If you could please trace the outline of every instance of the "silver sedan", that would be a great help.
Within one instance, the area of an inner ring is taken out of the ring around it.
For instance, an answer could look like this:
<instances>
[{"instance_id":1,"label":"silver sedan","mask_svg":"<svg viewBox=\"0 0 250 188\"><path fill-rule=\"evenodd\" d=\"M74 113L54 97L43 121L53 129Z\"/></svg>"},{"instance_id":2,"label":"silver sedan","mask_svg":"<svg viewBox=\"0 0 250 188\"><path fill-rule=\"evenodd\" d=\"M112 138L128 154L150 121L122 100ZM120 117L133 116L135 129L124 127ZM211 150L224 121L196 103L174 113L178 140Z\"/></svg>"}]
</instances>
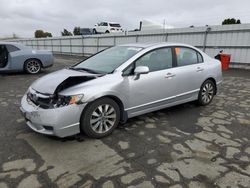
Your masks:
<instances>
[{"instance_id":1,"label":"silver sedan","mask_svg":"<svg viewBox=\"0 0 250 188\"><path fill-rule=\"evenodd\" d=\"M183 103L191 101L196 101L201 105L208 105L212 100L214 96L217 92L222 79L221 67L220 62L210 57L198 49L189 45L174 43L140 44L136 43L112 47L89 58L73 66L47 75L35 81L29 88L22 99L21 105L21 109L26 119L28 126L35 131L43 134L52 135L63 137L83 132L91 137L98 138L105 136L111 133L120 122L124 122L129 118Z\"/></svg>"},{"instance_id":2,"label":"silver sedan","mask_svg":"<svg viewBox=\"0 0 250 188\"><path fill-rule=\"evenodd\" d=\"M53 60L54 60L52 52L45 50L34 50L28 47L18 43L8 42L0 42L0 73L3 72L11 72L26 71L27 73L34 74L38 73L42 68L46 68L52 66L53 64Z\"/></svg>"}]
</instances>

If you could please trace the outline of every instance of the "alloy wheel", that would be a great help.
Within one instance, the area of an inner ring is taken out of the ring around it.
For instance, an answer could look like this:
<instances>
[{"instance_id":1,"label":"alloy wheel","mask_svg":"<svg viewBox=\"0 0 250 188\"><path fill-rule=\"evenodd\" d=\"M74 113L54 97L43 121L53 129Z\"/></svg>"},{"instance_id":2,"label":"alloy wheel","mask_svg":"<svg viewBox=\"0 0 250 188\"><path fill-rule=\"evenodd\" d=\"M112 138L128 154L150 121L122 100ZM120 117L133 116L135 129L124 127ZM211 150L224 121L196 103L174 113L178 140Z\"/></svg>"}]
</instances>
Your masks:
<instances>
[{"instance_id":1,"label":"alloy wheel","mask_svg":"<svg viewBox=\"0 0 250 188\"><path fill-rule=\"evenodd\" d=\"M38 73L40 71L41 67L40 63L36 60L31 60L27 62L26 68L29 73L34 74Z\"/></svg>"},{"instance_id":2,"label":"alloy wheel","mask_svg":"<svg viewBox=\"0 0 250 188\"><path fill-rule=\"evenodd\" d=\"M104 133L110 130L114 125L116 121L117 116L116 113L115 108L108 104L103 104L101 105L100 105L95 109L91 115L90 122L91 127L94 132L99 133Z\"/></svg>"},{"instance_id":3,"label":"alloy wheel","mask_svg":"<svg viewBox=\"0 0 250 188\"><path fill-rule=\"evenodd\" d=\"M206 83L202 89L201 96L202 101L206 104L209 103L210 103L211 99L212 100L214 93L214 87L211 83L207 82L209 83Z\"/></svg>"}]
</instances>

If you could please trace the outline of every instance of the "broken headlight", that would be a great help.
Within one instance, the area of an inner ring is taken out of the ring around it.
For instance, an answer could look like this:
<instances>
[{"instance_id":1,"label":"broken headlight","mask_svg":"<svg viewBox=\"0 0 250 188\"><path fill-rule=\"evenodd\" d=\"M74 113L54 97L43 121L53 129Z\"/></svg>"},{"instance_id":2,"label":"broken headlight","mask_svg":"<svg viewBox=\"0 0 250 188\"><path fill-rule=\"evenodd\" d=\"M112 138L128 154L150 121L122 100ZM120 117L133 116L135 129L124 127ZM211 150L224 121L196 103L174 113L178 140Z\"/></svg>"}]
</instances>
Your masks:
<instances>
[{"instance_id":1,"label":"broken headlight","mask_svg":"<svg viewBox=\"0 0 250 188\"><path fill-rule=\"evenodd\" d=\"M81 104L83 103L83 99L84 95L74 95L72 96L58 96L58 98L54 106L57 107L61 107L73 104Z\"/></svg>"}]
</instances>

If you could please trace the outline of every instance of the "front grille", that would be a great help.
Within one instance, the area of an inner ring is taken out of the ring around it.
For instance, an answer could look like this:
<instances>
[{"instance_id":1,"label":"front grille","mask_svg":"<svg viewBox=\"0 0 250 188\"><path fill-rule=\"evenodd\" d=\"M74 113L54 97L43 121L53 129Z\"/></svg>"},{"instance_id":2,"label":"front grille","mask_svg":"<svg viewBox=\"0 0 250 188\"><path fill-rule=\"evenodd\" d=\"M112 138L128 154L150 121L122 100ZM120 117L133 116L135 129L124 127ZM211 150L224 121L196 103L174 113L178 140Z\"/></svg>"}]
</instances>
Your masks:
<instances>
[{"instance_id":1,"label":"front grille","mask_svg":"<svg viewBox=\"0 0 250 188\"><path fill-rule=\"evenodd\" d=\"M34 103L35 105L40 107L41 108L47 109L52 107L52 98L49 96L44 95L44 97L40 97L43 95L39 94L38 94L34 92L28 92L27 97L27 99Z\"/></svg>"}]
</instances>

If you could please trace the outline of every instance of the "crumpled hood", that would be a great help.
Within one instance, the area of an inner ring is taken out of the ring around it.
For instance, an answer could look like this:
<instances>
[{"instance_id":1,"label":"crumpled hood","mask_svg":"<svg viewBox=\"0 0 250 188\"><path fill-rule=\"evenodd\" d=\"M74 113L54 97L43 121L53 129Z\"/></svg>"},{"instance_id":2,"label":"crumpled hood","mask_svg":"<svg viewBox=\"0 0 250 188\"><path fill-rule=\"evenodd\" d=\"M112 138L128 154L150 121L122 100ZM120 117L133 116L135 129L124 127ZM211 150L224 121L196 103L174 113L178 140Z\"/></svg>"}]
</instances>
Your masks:
<instances>
[{"instance_id":1,"label":"crumpled hood","mask_svg":"<svg viewBox=\"0 0 250 188\"><path fill-rule=\"evenodd\" d=\"M53 94L60 88L66 87L64 86L66 85L68 87L93 79L99 76L101 75L98 75L85 72L83 72L67 69L64 69L57 71L44 76L36 80L31 86L33 89L41 93L46 94Z\"/></svg>"}]
</instances>

